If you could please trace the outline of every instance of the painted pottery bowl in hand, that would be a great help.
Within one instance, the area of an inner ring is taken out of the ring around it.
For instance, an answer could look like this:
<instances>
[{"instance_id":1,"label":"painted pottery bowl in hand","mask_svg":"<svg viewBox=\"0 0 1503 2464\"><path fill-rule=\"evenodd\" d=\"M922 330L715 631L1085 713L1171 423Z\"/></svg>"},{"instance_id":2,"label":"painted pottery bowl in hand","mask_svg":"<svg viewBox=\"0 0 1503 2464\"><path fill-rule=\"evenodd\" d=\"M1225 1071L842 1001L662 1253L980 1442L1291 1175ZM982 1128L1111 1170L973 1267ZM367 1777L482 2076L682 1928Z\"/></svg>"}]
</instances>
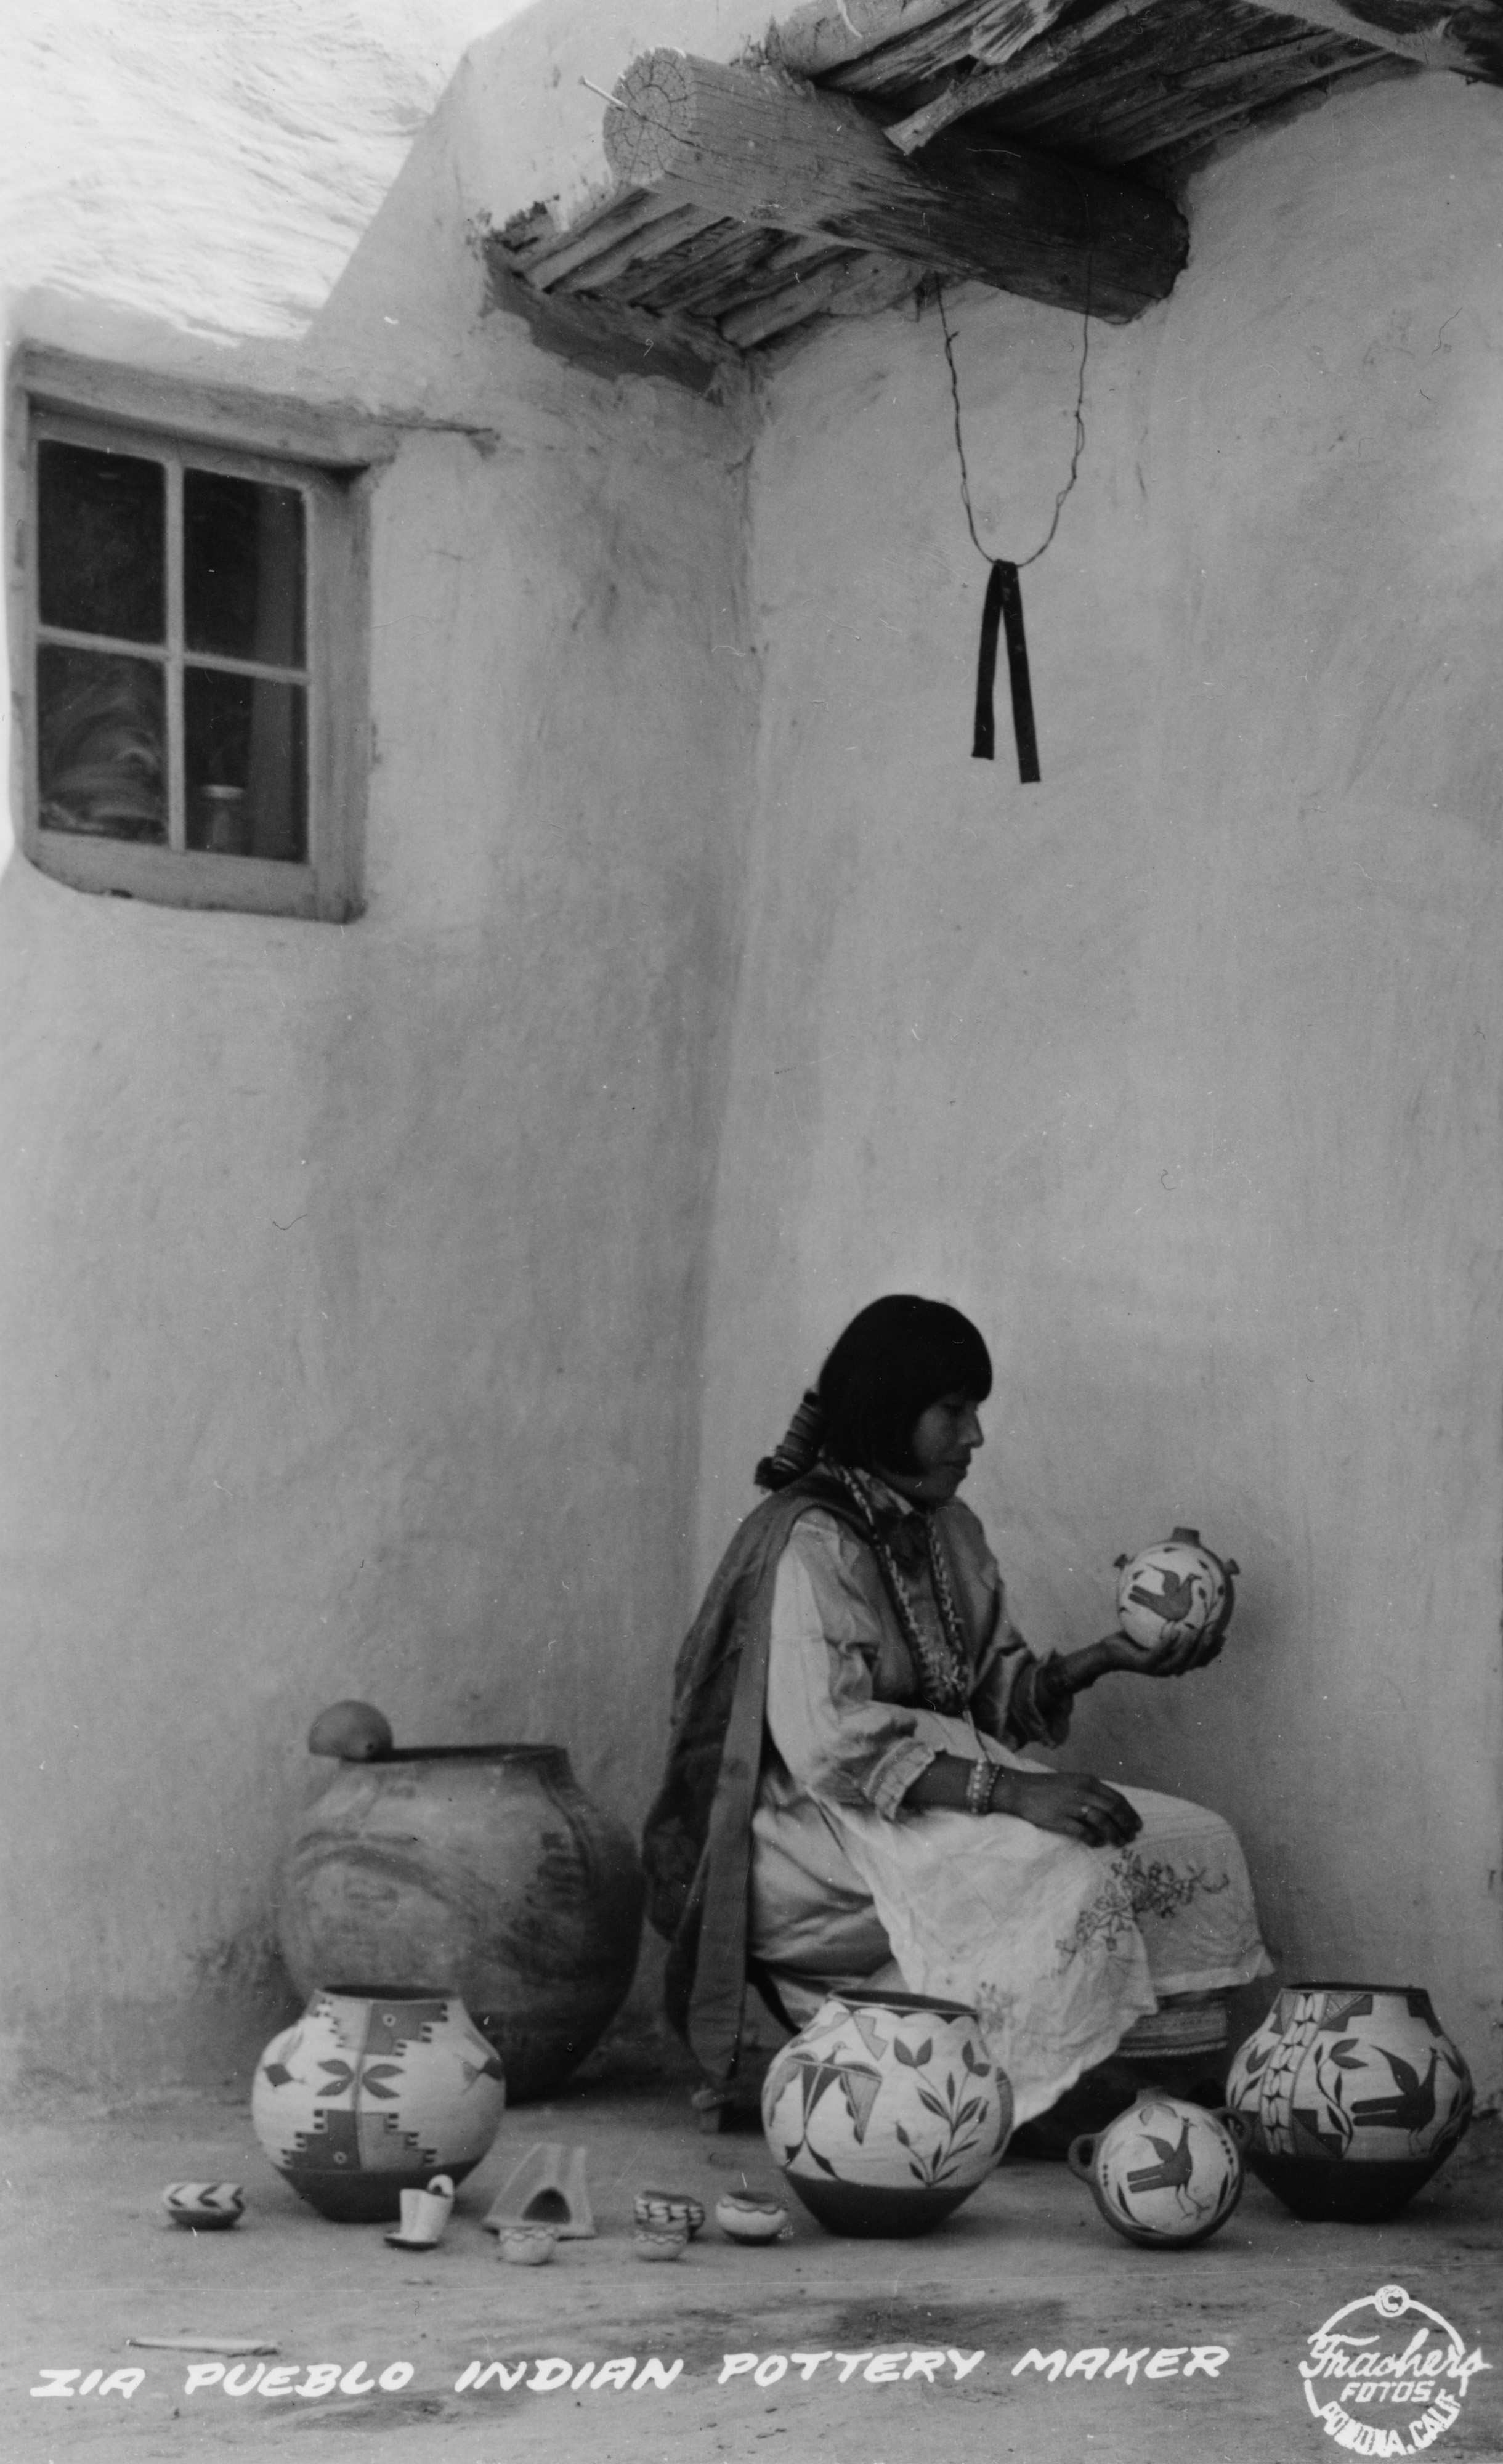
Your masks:
<instances>
[{"instance_id":1,"label":"painted pottery bowl in hand","mask_svg":"<svg viewBox=\"0 0 1503 2464\"><path fill-rule=\"evenodd\" d=\"M1226 2087L1228 2106L1246 2115L1252 2128L1247 2153L1249 2168L1296 2214L1308 2219L1380 2220L1395 2214L1436 2171L1460 2142L1471 2120L1473 2089L1467 2062L1441 2027L1423 1989L1307 1983L1284 1989L1266 2019L1234 2055Z\"/></svg>"},{"instance_id":2,"label":"painted pottery bowl in hand","mask_svg":"<svg viewBox=\"0 0 1503 2464\"><path fill-rule=\"evenodd\" d=\"M245 2209L244 2188L239 2184L181 2182L168 2185L163 2195L163 2204L173 2224L193 2232L223 2231L235 2227Z\"/></svg>"},{"instance_id":3,"label":"painted pottery bowl in hand","mask_svg":"<svg viewBox=\"0 0 1503 2464\"><path fill-rule=\"evenodd\" d=\"M1221 1560L1202 1545L1198 1530L1179 1526L1167 1540L1116 1561L1119 1573L1116 1606L1120 1630L1133 1644L1149 1654L1202 1636L1229 1617L1234 1599L1233 1576L1239 1572L1234 1560Z\"/></svg>"},{"instance_id":4,"label":"painted pottery bowl in hand","mask_svg":"<svg viewBox=\"0 0 1503 2464\"><path fill-rule=\"evenodd\" d=\"M831 1993L805 2028L777 2055L766 2076L761 2103L770 2154L804 2205L829 2231L856 2235L905 2236L931 2231L976 2189L1000 2160L1013 2120L1011 2086L988 2055L974 2011L957 2004L877 1991Z\"/></svg>"},{"instance_id":5,"label":"painted pottery bowl in hand","mask_svg":"<svg viewBox=\"0 0 1503 2464\"><path fill-rule=\"evenodd\" d=\"M1224 2118L1176 2097L1150 2093L1101 2132L1075 2139L1067 2155L1071 2170L1087 2185L1103 2218L1127 2240L1142 2247L1189 2247L1205 2240L1225 2224L1240 2200L1245 2179L1241 2139L1248 2126L1239 2117Z\"/></svg>"}]
</instances>

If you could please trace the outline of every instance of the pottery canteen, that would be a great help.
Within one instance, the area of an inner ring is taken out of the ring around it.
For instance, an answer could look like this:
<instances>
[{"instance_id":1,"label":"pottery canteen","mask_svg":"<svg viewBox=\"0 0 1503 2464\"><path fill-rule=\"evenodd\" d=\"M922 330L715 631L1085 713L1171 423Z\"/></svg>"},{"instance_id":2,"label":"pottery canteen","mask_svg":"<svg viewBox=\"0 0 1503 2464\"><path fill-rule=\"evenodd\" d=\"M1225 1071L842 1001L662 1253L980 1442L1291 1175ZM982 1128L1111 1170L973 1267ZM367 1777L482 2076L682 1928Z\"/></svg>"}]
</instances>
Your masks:
<instances>
[{"instance_id":1,"label":"pottery canteen","mask_svg":"<svg viewBox=\"0 0 1503 2464\"><path fill-rule=\"evenodd\" d=\"M1227 2121L1200 2106L1169 2095L1147 2093L1099 2133L1076 2138L1069 2151L1070 2169L1088 2186L1102 2218L1126 2239L1138 2246L1189 2248L1209 2238L1229 2217L1241 2197L1245 2178L1240 2138L1248 2126L1239 2115Z\"/></svg>"},{"instance_id":2,"label":"pottery canteen","mask_svg":"<svg viewBox=\"0 0 1503 2464\"><path fill-rule=\"evenodd\" d=\"M1240 1571L1233 1560L1223 1561L1203 1546L1198 1529L1177 1526L1169 1539L1116 1561L1119 1573L1116 1602L1119 1629L1133 1644L1149 1653L1199 1636L1230 1616L1234 1600L1233 1576Z\"/></svg>"},{"instance_id":3,"label":"pottery canteen","mask_svg":"<svg viewBox=\"0 0 1503 2464\"><path fill-rule=\"evenodd\" d=\"M1012 2094L1006 2079L987 2054L974 2012L957 2004L876 1991L832 1992L770 2066L762 2095L763 2125L771 2154L804 2205L829 2231L852 2235L912 2235L932 2230L972 2192L999 2162L1012 2123Z\"/></svg>"},{"instance_id":4,"label":"pottery canteen","mask_svg":"<svg viewBox=\"0 0 1503 2464\"><path fill-rule=\"evenodd\" d=\"M485 2156L497 2133L507 2099L501 2064L457 1997L347 1986L315 1992L300 2019L267 2045L254 2073L251 2118L261 2145L291 2187L322 2214L341 2221L396 2221L404 2189L425 2189L438 2172L459 2181Z\"/></svg>"},{"instance_id":5,"label":"pottery canteen","mask_svg":"<svg viewBox=\"0 0 1503 2464\"><path fill-rule=\"evenodd\" d=\"M1466 2060L1439 2025L1425 1990L1353 1984L1299 1984L1282 1990L1264 2023L1237 2049L1227 2077L1227 2102L1250 2122L1248 2166L1296 2214L1309 2219L1377 2220L1392 2215L1429 2179L1462 2139L1470 2122L1473 2091Z\"/></svg>"},{"instance_id":6,"label":"pottery canteen","mask_svg":"<svg viewBox=\"0 0 1503 2464\"><path fill-rule=\"evenodd\" d=\"M499 1744L453 1749L397 1749L369 1760L339 1760L327 1786L299 1821L282 1863L277 1901L277 1933L288 1970L304 1994L342 1977L394 1979L430 1992L458 1995L500 2057L513 2103L551 2093L596 2043L629 1991L638 1951L644 1887L633 1840L623 1824L591 1803L575 1782L566 1752L558 1747Z\"/></svg>"}]
</instances>

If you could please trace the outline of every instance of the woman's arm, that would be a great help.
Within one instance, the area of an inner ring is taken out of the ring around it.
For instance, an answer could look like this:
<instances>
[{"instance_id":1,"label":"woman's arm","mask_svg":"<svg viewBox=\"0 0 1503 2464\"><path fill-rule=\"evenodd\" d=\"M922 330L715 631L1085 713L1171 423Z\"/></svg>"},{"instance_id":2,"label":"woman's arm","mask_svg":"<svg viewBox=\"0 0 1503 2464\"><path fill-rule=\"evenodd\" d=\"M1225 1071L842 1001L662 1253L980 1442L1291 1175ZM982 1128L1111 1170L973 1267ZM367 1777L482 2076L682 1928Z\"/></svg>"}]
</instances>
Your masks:
<instances>
[{"instance_id":1,"label":"woman's arm","mask_svg":"<svg viewBox=\"0 0 1503 2464\"><path fill-rule=\"evenodd\" d=\"M1087 1774L1020 1771L997 1763L992 1766L987 1814L1007 1814L1093 1846L1122 1846L1138 1836L1142 1821L1129 1802L1112 1788ZM975 1764L961 1757L940 1753L912 1781L903 1797L904 1806L913 1810L970 1811Z\"/></svg>"},{"instance_id":2,"label":"woman's arm","mask_svg":"<svg viewBox=\"0 0 1503 2464\"><path fill-rule=\"evenodd\" d=\"M939 1741L922 1738L926 1715L913 1707L877 1699L873 1681L881 1636L846 1549L842 1526L817 1510L803 1517L786 1545L774 1580L765 1721L772 1745L792 1780L808 1794L852 1805L866 1804L890 1820L898 1817L908 1788L934 1759Z\"/></svg>"}]
</instances>

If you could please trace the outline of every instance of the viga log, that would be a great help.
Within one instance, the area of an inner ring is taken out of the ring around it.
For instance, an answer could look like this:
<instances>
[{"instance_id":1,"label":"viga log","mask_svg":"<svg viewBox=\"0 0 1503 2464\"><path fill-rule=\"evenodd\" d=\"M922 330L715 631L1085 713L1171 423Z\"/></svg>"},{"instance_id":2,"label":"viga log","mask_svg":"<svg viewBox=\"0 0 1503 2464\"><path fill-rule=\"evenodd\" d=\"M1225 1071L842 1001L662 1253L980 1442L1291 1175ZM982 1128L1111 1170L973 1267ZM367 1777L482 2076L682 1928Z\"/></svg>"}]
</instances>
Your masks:
<instances>
[{"instance_id":1,"label":"viga log","mask_svg":"<svg viewBox=\"0 0 1503 2464\"><path fill-rule=\"evenodd\" d=\"M574 1779L566 1751L555 1746L496 1744L468 1748L396 1749L374 1761L339 1763L328 1787L302 1817L284 1858L278 1892L278 1934L286 1966L304 1994L360 1978L399 1985L407 1991L455 1993L500 2057L510 2101L550 2094L596 2043L630 1988L640 1938L644 1885L633 1841L624 1824L593 1804Z\"/></svg>"},{"instance_id":2,"label":"viga log","mask_svg":"<svg viewBox=\"0 0 1503 2464\"><path fill-rule=\"evenodd\" d=\"M1004 138L945 136L909 161L859 103L780 76L657 50L636 59L617 85L603 126L607 161L623 186L678 198L720 218L840 240L1023 296L1124 322L1167 295L1187 255L1186 224L1168 197L1119 176L1064 161Z\"/></svg>"}]
</instances>

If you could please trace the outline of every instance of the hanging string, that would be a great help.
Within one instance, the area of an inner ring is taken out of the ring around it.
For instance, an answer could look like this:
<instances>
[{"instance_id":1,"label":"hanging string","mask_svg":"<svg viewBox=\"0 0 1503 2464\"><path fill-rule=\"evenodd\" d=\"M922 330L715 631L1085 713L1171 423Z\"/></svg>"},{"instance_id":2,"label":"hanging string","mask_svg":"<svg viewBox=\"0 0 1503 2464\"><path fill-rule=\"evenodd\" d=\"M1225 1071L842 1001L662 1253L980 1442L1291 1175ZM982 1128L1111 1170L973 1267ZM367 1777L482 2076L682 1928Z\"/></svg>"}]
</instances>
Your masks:
<instances>
[{"instance_id":1,"label":"hanging string","mask_svg":"<svg viewBox=\"0 0 1503 2464\"><path fill-rule=\"evenodd\" d=\"M1075 486L1086 441L1084 404L1090 347L1093 256L1089 199L1079 191L1086 213L1088 239L1081 345L1073 409L1073 444L1067 476L1056 495L1049 527L1040 544L1021 562L992 558L977 533L964 444L960 389L953 337L946 312L942 280L937 284L937 297L949 379L961 496L971 541L989 568L982 623L972 749L973 759L995 759L994 682L999 634L1006 644L1020 783L1037 783L1041 777L1024 620L1020 575L1047 553L1057 533L1064 505Z\"/></svg>"}]
</instances>

